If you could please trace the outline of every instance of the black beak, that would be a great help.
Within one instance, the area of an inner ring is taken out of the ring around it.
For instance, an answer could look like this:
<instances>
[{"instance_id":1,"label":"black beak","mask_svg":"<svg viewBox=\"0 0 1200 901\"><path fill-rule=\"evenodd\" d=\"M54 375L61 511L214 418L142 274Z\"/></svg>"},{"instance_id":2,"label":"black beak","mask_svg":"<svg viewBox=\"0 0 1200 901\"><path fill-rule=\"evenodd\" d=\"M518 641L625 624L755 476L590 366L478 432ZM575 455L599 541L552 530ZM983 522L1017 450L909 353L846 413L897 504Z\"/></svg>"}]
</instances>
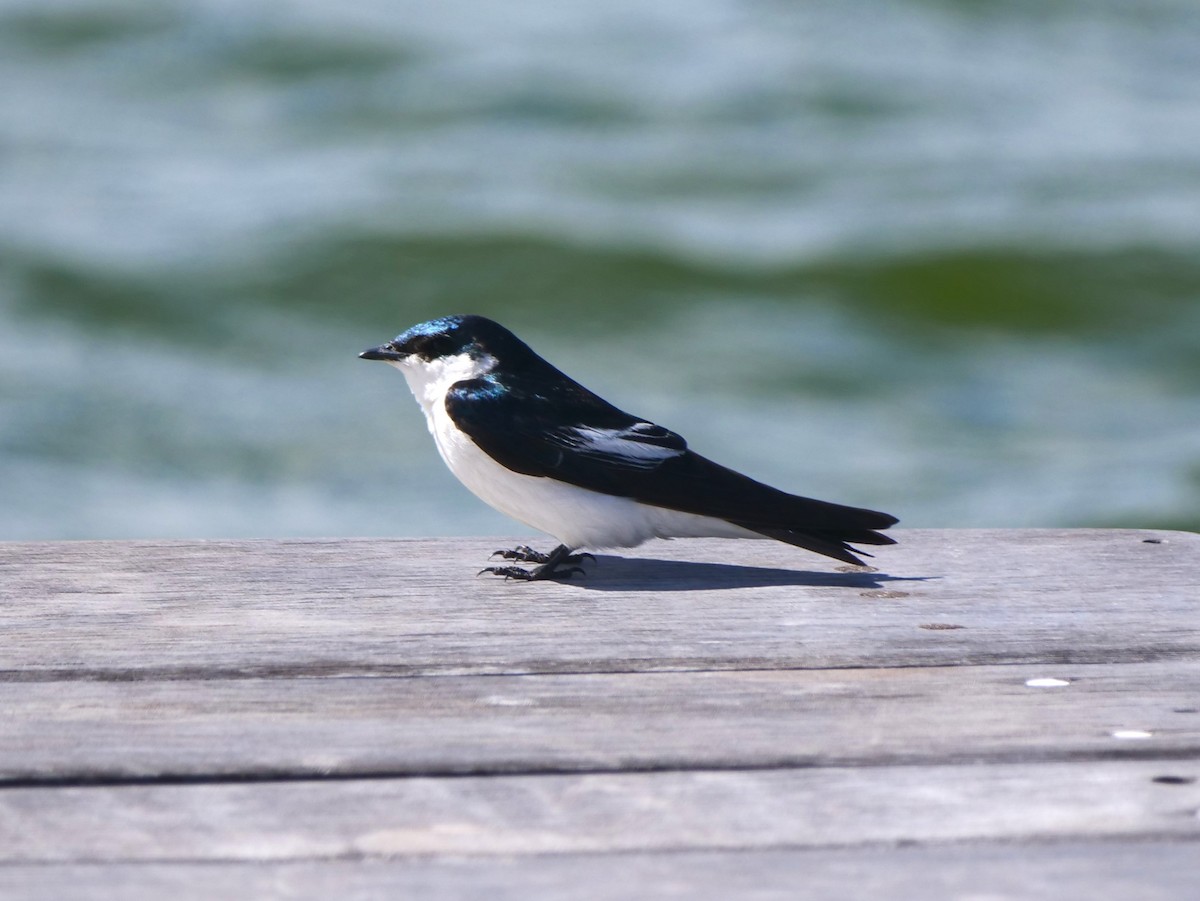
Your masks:
<instances>
[{"instance_id":1,"label":"black beak","mask_svg":"<svg viewBox=\"0 0 1200 901\"><path fill-rule=\"evenodd\" d=\"M407 355L396 352L393 345L389 344L385 344L378 347L368 349L359 354L360 359L370 360L393 361L402 359Z\"/></svg>"}]
</instances>

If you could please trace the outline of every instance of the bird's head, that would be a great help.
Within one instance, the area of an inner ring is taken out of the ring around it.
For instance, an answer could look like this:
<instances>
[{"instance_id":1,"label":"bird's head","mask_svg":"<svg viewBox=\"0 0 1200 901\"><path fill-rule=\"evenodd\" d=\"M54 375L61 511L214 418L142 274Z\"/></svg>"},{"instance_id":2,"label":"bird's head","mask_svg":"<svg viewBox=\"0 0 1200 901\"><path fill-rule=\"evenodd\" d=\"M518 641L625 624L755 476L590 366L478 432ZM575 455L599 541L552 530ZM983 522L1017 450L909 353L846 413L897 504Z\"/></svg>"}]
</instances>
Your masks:
<instances>
[{"instance_id":1,"label":"bird's head","mask_svg":"<svg viewBox=\"0 0 1200 901\"><path fill-rule=\"evenodd\" d=\"M486 356L500 357L518 356L529 350L518 338L498 323L478 315L451 315L412 326L387 343L366 350L359 354L360 358L370 360L381 360L395 365L405 363L431 363L441 359L466 355L478 360Z\"/></svg>"},{"instance_id":2,"label":"bird's head","mask_svg":"<svg viewBox=\"0 0 1200 901\"><path fill-rule=\"evenodd\" d=\"M470 321L479 317L455 315L421 323L406 330L390 341L379 346L365 350L359 355L361 359L386 361L391 364L429 362L446 357L470 354L476 343Z\"/></svg>"},{"instance_id":3,"label":"bird's head","mask_svg":"<svg viewBox=\"0 0 1200 901\"><path fill-rule=\"evenodd\" d=\"M384 361L400 370L417 393L426 385L435 384L443 388L454 381L475 378L491 372L502 359L506 367L519 368L532 359L538 359L522 341L498 323L478 315L451 315L412 326L389 342L366 350L359 354L360 359Z\"/></svg>"}]
</instances>

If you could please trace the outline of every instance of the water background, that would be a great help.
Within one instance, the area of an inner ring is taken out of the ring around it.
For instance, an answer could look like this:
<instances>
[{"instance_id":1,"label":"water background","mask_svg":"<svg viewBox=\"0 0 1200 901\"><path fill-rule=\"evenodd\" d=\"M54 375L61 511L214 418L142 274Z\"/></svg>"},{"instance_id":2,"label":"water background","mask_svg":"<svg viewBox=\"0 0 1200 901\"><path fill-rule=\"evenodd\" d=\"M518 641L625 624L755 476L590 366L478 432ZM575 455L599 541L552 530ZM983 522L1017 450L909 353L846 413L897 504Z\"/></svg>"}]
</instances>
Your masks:
<instances>
[{"instance_id":1,"label":"water background","mask_svg":"<svg viewBox=\"0 0 1200 901\"><path fill-rule=\"evenodd\" d=\"M461 0L271 0L0 0L0 539L483 534L521 531L466 493L443 468L400 374L355 356L417 321L452 312L480 312L505 322L551 360L618 405L684 433L696 450L795 492L888 510L911 526L1200 526L1200 6L1192 0L998 0L850 0L835 4L718 0L465 2Z\"/></svg>"}]
</instances>

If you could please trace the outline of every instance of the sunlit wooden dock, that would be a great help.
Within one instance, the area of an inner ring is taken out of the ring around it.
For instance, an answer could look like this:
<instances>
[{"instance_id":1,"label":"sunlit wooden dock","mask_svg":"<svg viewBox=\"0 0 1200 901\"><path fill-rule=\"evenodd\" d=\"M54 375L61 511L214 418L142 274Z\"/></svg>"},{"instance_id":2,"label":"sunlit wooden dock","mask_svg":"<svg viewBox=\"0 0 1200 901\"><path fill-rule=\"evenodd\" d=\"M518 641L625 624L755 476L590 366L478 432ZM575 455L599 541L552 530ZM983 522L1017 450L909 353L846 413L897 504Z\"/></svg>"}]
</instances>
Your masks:
<instances>
[{"instance_id":1,"label":"sunlit wooden dock","mask_svg":"<svg viewBox=\"0 0 1200 901\"><path fill-rule=\"evenodd\" d=\"M666 541L589 564L587 577L563 584L524 584L477 576L496 539L29 543L0 545L0 896L6 899L264 897L578 898L683 897L1195 899L1200 887L1200 534L1113 530L907 531L873 560L877 572L843 566L774 542Z\"/></svg>"}]
</instances>

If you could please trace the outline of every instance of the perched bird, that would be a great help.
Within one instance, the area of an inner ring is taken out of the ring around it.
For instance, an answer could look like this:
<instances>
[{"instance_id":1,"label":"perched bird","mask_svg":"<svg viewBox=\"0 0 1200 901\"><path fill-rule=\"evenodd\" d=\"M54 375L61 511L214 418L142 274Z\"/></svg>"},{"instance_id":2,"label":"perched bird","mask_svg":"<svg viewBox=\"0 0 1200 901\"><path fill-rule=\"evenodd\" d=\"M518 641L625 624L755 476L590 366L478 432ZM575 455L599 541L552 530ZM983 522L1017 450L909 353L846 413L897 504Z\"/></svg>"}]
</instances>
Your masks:
<instances>
[{"instance_id":1,"label":"perched bird","mask_svg":"<svg viewBox=\"0 0 1200 901\"><path fill-rule=\"evenodd\" d=\"M540 564L531 570L513 565L490 566L481 571L519 580L563 579L582 571L580 549L629 548L655 537L726 537L775 539L852 564L862 565L849 544L888 545L896 542L878 531L898 522L892 515L788 494L711 461L690 450L680 434L621 411L559 371L503 326L478 315L454 315L415 325L391 341L360 353L361 359L385 361L402 372L425 415L440 454L454 475L485 502L523 523L553 536L561 543L547 555L524 546L495 553L509 561Z\"/></svg>"}]
</instances>

